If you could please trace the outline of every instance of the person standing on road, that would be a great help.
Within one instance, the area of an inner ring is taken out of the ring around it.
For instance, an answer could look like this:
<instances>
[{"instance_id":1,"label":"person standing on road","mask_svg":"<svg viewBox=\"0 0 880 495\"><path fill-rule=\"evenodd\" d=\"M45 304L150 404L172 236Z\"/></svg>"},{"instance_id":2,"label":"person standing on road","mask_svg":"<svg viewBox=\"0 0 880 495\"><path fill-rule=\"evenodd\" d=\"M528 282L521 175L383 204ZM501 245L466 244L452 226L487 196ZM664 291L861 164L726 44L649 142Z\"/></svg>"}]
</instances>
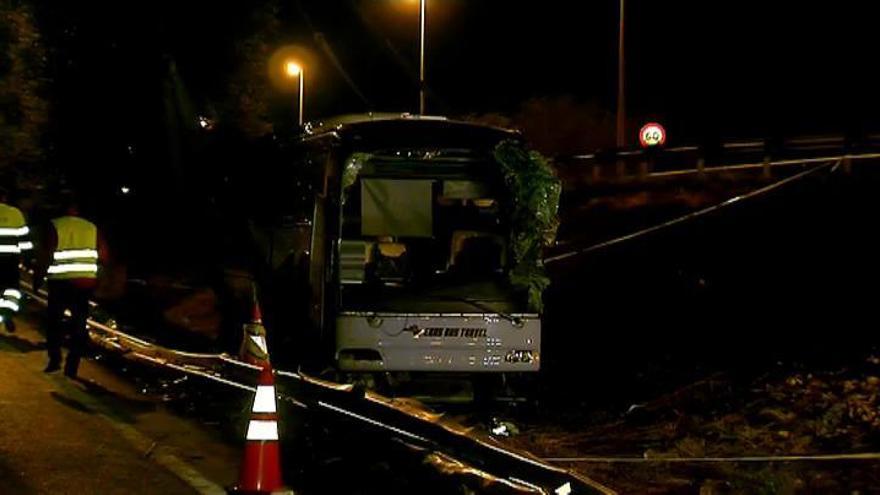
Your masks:
<instances>
[{"instance_id":1,"label":"person standing on road","mask_svg":"<svg viewBox=\"0 0 880 495\"><path fill-rule=\"evenodd\" d=\"M97 286L98 262L105 257L106 250L96 225L80 216L76 204L71 202L68 206L66 215L52 220L47 236L46 249L38 266L44 269L48 280L48 315L47 344L49 362L44 371L48 373L59 371L61 363L61 344L66 333L70 335L69 351L64 368L65 375L72 378L76 377L80 360L88 342L88 331L86 325L89 309L89 300ZM43 272L35 274L35 283L43 278ZM65 323L65 311L70 311L70 317Z\"/></svg>"},{"instance_id":2,"label":"person standing on road","mask_svg":"<svg viewBox=\"0 0 880 495\"><path fill-rule=\"evenodd\" d=\"M8 203L9 199L7 191L0 189L0 321L11 334L15 331L14 314L18 312L20 308L22 294L19 289L19 264L22 253L34 248L29 239L29 228L21 211Z\"/></svg>"}]
</instances>

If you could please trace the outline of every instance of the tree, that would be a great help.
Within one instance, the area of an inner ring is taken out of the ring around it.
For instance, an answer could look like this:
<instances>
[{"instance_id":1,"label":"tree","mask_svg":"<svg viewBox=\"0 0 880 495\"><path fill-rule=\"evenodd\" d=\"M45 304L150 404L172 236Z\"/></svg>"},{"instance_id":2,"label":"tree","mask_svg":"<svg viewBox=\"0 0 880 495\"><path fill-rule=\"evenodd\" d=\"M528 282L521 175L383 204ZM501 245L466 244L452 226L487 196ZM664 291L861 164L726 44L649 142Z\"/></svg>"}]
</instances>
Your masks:
<instances>
[{"instance_id":1,"label":"tree","mask_svg":"<svg viewBox=\"0 0 880 495\"><path fill-rule=\"evenodd\" d=\"M267 64L278 45L281 35L281 27L278 18L278 6L276 0L271 0L256 9L252 20L254 27L252 35L238 43L236 47L237 68L231 77L227 101L223 108L226 120L235 124L247 137L258 138L273 132L273 124L271 99L274 94L267 73Z\"/></svg>"},{"instance_id":2,"label":"tree","mask_svg":"<svg viewBox=\"0 0 880 495\"><path fill-rule=\"evenodd\" d=\"M465 119L491 125L520 129L532 147L546 154L555 155L582 153L614 145L614 120L610 113L591 102L580 102L570 96L540 97L530 99L524 102L511 114L492 113L467 116Z\"/></svg>"},{"instance_id":3,"label":"tree","mask_svg":"<svg viewBox=\"0 0 880 495\"><path fill-rule=\"evenodd\" d=\"M18 175L42 163L45 154L42 139L47 124L49 105L43 93L47 82L45 75L46 52L32 9L26 4L9 0L0 0L0 173L9 173L14 166Z\"/></svg>"}]
</instances>

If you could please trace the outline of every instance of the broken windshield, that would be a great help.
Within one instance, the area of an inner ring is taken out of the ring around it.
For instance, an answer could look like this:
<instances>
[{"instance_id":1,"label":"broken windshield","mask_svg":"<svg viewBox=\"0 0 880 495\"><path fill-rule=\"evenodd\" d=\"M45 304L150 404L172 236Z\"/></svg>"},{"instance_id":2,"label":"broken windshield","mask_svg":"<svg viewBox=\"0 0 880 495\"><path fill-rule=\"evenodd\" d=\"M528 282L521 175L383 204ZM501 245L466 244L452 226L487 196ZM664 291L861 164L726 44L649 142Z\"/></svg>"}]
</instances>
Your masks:
<instances>
[{"instance_id":1,"label":"broken windshield","mask_svg":"<svg viewBox=\"0 0 880 495\"><path fill-rule=\"evenodd\" d=\"M435 154L423 159L393 159L357 156L350 163L357 161L357 175L346 180L339 247L339 269L343 308L363 310L378 304L397 311L411 311L428 306L441 311L474 312L474 304L463 299L503 304L496 311L518 311L517 298L507 281L506 272L509 265L508 224L504 206L504 189L489 160L445 159ZM431 291L443 287L444 298Z\"/></svg>"}]
</instances>

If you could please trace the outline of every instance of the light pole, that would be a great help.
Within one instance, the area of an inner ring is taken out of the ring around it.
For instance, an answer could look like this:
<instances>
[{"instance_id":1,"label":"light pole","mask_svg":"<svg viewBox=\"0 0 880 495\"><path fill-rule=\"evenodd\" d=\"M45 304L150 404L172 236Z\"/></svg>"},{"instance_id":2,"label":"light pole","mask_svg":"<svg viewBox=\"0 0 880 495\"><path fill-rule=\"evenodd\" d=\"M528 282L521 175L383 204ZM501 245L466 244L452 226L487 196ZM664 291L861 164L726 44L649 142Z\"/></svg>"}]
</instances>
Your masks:
<instances>
[{"instance_id":1,"label":"light pole","mask_svg":"<svg viewBox=\"0 0 880 495\"><path fill-rule=\"evenodd\" d=\"M298 81L298 123L301 128L304 122L304 115L303 111L304 101L304 70L301 65L293 61L288 61L285 66L286 74L290 77L297 77Z\"/></svg>"},{"instance_id":2,"label":"light pole","mask_svg":"<svg viewBox=\"0 0 880 495\"><path fill-rule=\"evenodd\" d=\"M619 16L618 62L618 78L617 101L616 128L616 144L619 149L625 147L625 114L626 110L625 105L625 45L624 40L625 12L625 0L619 0L619 5L620 9Z\"/></svg>"},{"instance_id":3,"label":"light pole","mask_svg":"<svg viewBox=\"0 0 880 495\"><path fill-rule=\"evenodd\" d=\"M426 100L425 89L426 91L425 74L425 49L426 27L426 8L427 0L419 0L420 4L419 8L420 10L419 20L420 28L420 66L419 87L420 91L419 96L419 112L422 116L425 114Z\"/></svg>"}]
</instances>

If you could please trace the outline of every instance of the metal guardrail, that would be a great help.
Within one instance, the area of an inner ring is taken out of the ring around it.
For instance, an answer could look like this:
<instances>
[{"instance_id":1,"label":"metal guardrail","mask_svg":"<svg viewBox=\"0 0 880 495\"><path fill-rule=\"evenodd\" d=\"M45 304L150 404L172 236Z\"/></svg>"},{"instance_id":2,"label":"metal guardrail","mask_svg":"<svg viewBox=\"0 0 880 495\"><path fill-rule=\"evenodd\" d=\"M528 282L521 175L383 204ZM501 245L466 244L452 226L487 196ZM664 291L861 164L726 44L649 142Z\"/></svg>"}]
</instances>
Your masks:
<instances>
[{"instance_id":1,"label":"metal guardrail","mask_svg":"<svg viewBox=\"0 0 880 495\"><path fill-rule=\"evenodd\" d=\"M447 420L443 416L417 406L411 401L400 401L358 389L351 385L325 381L297 372L276 370L276 375L287 392L279 392L279 399L333 424L355 424L358 430L383 434L412 449L414 455L425 455L425 462L443 473L464 477L476 477L482 486L497 486L513 493L552 495L561 494L612 494L616 492L589 478L550 464L528 453L509 448L484 435ZM225 354L193 353L166 348L126 333L111 325L88 318L91 341L100 347L140 362L197 377L246 392L255 392L257 376L261 368L244 362ZM24 293L46 305L48 293L44 290L36 291L25 288Z\"/></svg>"},{"instance_id":2,"label":"metal guardrail","mask_svg":"<svg viewBox=\"0 0 880 495\"><path fill-rule=\"evenodd\" d=\"M563 170L588 166L592 182L620 180L635 178L647 179L694 175L703 176L710 173L740 171L760 169L764 176L770 176L773 168L793 165L810 161L817 162L830 160L875 158L880 155L880 135L869 135L856 144L841 136L800 137L777 142L757 140L717 143L711 146L683 146L666 148L636 149L557 156L555 160Z\"/></svg>"},{"instance_id":3,"label":"metal guardrail","mask_svg":"<svg viewBox=\"0 0 880 495\"><path fill-rule=\"evenodd\" d=\"M764 195L789 184L806 178L824 170L835 172L844 160L821 159L817 160L820 164L804 171L747 193L730 198L718 204L707 207L634 232L585 247L573 248L569 245L563 253L553 253L543 259L545 264L551 264L598 251L654 233L682 223L688 222L736 204Z\"/></svg>"},{"instance_id":4,"label":"metal guardrail","mask_svg":"<svg viewBox=\"0 0 880 495\"><path fill-rule=\"evenodd\" d=\"M810 149L846 148L848 141L845 136L815 136L811 137L799 137L782 140L772 145L768 140L755 140L735 141L723 143L719 142L714 146L723 150L730 150L760 152L773 148L777 152L794 151ZM648 152L642 148L621 150L616 152L611 150L607 153L602 152L579 154L559 158L568 158L581 161L595 160L601 157L605 157L610 160L614 160L620 157L643 156ZM688 145L656 149L656 153L673 154L691 153L705 150L708 146ZM859 143L860 147L875 147L880 146L880 134L872 134L867 136Z\"/></svg>"}]
</instances>

